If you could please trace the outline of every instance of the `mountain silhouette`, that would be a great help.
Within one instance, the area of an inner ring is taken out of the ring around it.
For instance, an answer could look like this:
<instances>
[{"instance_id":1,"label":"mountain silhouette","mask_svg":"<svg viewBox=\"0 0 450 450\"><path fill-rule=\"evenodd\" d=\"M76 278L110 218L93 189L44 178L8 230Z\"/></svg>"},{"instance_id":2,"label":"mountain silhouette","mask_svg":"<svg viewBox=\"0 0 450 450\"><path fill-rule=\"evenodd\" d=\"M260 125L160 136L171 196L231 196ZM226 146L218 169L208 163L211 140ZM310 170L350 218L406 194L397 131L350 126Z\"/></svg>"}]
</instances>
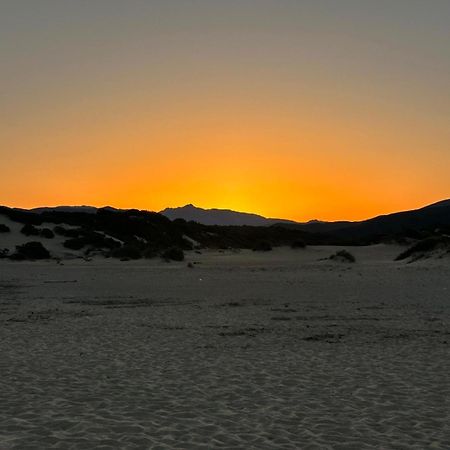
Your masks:
<instances>
[{"instance_id":1,"label":"mountain silhouette","mask_svg":"<svg viewBox=\"0 0 450 450\"><path fill-rule=\"evenodd\" d=\"M447 230L450 226L450 198L415 210L411 210L382 215L362 221L356 222L343 221L339 222L323 222L313 221L303 224L279 224L282 226L287 226L311 233L317 233L330 236L347 241L353 241L357 240L363 242L366 240L372 241L384 236L405 235L414 235L414 232L421 230L433 231L441 228Z\"/></svg>"},{"instance_id":2,"label":"mountain silhouette","mask_svg":"<svg viewBox=\"0 0 450 450\"><path fill-rule=\"evenodd\" d=\"M194 221L205 225L240 226L246 225L249 226L268 226L280 223L286 224L290 223L294 224L295 222L290 220L269 218L256 214L240 212L226 209L205 209L197 207L192 204L189 204L182 207L164 209L159 213L172 220L179 219L183 219L187 221Z\"/></svg>"}]
</instances>

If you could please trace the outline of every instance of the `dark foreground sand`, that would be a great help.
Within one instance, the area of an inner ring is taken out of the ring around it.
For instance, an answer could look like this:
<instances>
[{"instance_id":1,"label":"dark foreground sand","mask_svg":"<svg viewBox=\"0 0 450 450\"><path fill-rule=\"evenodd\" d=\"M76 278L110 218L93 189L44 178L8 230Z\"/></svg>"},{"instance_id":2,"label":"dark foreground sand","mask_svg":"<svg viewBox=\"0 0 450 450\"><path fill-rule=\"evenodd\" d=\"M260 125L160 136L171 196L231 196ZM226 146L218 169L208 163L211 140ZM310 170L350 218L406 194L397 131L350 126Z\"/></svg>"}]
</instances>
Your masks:
<instances>
[{"instance_id":1,"label":"dark foreground sand","mask_svg":"<svg viewBox=\"0 0 450 450\"><path fill-rule=\"evenodd\" d=\"M109 260L39 263L0 262L0 449L214 449L450 449L450 265L448 260L431 260L410 264L391 261L400 249L387 246L351 249L359 261L353 265L317 260L334 250L324 247L297 251L280 249L266 255L249 252L192 254L188 260L201 262L190 270L185 264L148 261L121 263Z\"/></svg>"}]
</instances>

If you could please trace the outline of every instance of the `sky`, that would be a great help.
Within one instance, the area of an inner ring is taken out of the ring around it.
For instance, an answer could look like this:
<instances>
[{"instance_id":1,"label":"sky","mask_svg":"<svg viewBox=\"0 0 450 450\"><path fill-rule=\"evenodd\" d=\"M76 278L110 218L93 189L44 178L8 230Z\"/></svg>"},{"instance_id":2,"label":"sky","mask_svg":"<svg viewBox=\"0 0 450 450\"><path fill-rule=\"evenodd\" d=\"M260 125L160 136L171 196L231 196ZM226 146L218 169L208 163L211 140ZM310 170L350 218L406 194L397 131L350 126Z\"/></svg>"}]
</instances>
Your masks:
<instances>
[{"instance_id":1,"label":"sky","mask_svg":"<svg viewBox=\"0 0 450 450\"><path fill-rule=\"evenodd\" d=\"M0 204L25 208L48 205L87 205L156 210L192 203L202 207L226 208L292 219L357 220L399 210L413 209L450 196L450 0L0 0Z\"/></svg>"}]
</instances>

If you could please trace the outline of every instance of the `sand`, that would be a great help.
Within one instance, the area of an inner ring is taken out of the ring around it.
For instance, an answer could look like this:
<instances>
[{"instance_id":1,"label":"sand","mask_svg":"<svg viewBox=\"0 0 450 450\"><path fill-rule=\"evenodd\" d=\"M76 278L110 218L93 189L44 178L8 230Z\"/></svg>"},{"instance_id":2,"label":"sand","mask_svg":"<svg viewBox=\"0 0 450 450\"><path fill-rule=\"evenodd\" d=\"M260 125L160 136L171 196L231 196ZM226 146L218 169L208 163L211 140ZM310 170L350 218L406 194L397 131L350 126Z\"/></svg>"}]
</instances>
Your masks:
<instances>
[{"instance_id":1,"label":"sand","mask_svg":"<svg viewBox=\"0 0 450 450\"><path fill-rule=\"evenodd\" d=\"M188 261L199 263L188 269L186 263L164 263L159 260L124 262L109 260L50 262L0 262L0 449L284 449L450 449L450 260L430 260L409 264L392 260L402 250L396 246L379 245L348 249L358 258L355 264L318 260L335 252L338 248L314 247L303 250L278 249L268 253L239 252L189 253Z\"/></svg>"}]
</instances>

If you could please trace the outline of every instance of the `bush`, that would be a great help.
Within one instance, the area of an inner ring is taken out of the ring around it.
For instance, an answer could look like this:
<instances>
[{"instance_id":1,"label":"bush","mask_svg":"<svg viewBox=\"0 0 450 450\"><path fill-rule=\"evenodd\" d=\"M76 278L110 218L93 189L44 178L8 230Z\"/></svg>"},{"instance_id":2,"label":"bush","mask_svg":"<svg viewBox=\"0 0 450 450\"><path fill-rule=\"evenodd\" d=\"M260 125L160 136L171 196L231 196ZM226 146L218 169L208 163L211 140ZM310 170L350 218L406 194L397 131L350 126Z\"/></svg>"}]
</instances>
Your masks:
<instances>
[{"instance_id":1,"label":"bush","mask_svg":"<svg viewBox=\"0 0 450 450\"><path fill-rule=\"evenodd\" d=\"M269 242L265 241L262 241L260 242L254 246L253 251L260 251L265 252L270 251L272 250L272 246Z\"/></svg>"},{"instance_id":2,"label":"bush","mask_svg":"<svg viewBox=\"0 0 450 450\"><path fill-rule=\"evenodd\" d=\"M134 260L142 258L142 254L139 248L135 246L131 245L124 245L121 247L113 250L111 254L113 257L122 259L126 260L127 259L132 259Z\"/></svg>"},{"instance_id":3,"label":"bush","mask_svg":"<svg viewBox=\"0 0 450 450\"><path fill-rule=\"evenodd\" d=\"M22 245L16 246L16 253L11 256L12 259L21 260L30 259L28 260L33 260L46 259L50 258L50 254L48 250L39 242L29 242Z\"/></svg>"},{"instance_id":4,"label":"bush","mask_svg":"<svg viewBox=\"0 0 450 450\"><path fill-rule=\"evenodd\" d=\"M347 262L354 263L356 260L354 256L351 253L344 249L345 250L341 250L330 256L330 259L336 261Z\"/></svg>"},{"instance_id":5,"label":"bush","mask_svg":"<svg viewBox=\"0 0 450 450\"><path fill-rule=\"evenodd\" d=\"M79 250L83 248L86 244L86 242L81 238L72 238L74 239L69 239L63 242L63 246L66 248L73 250Z\"/></svg>"},{"instance_id":6,"label":"bush","mask_svg":"<svg viewBox=\"0 0 450 450\"><path fill-rule=\"evenodd\" d=\"M164 259L167 261L173 260L174 261L183 261L184 259L184 253L182 249L178 247L172 247L163 252L162 257Z\"/></svg>"},{"instance_id":7,"label":"bush","mask_svg":"<svg viewBox=\"0 0 450 450\"><path fill-rule=\"evenodd\" d=\"M27 224L23 226L21 230L21 233L27 236L37 236L40 234L40 230L34 226L30 224Z\"/></svg>"},{"instance_id":8,"label":"bush","mask_svg":"<svg viewBox=\"0 0 450 450\"><path fill-rule=\"evenodd\" d=\"M88 231L84 231L82 236L77 237L66 240L63 244L63 246L72 250L79 250L86 246L91 246L92 249L112 249L120 247L120 243L115 240L111 238L107 237L100 233Z\"/></svg>"},{"instance_id":9,"label":"bush","mask_svg":"<svg viewBox=\"0 0 450 450\"><path fill-rule=\"evenodd\" d=\"M47 228L45 228L41 230L40 235L45 238L47 239L51 239L54 238L55 235L53 231Z\"/></svg>"},{"instance_id":10,"label":"bush","mask_svg":"<svg viewBox=\"0 0 450 450\"><path fill-rule=\"evenodd\" d=\"M296 240L291 244L291 248L294 249L296 249L305 248L306 246L305 242L301 240Z\"/></svg>"},{"instance_id":11,"label":"bush","mask_svg":"<svg viewBox=\"0 0 450 450\"><path fill-rule=\"evenodd\" d=\"M3 224L0 224L0 233L5 233L10 232L10 228L7 226Z\"/></svg>"},{"instance_id":12,"label":"bush","mask_svg":"<svg viewBox=\"0 0 450 450\"><path fill-rule=\"evenodd\" d=\"M142 256L147 259L150 259L155 257L159 255L157 253L154 249L150 248L146 248L143 252Z\"/></svg>"},{"instance_id":13,"label":"bush","mask_svg":"<svg viewBox=\"0 0 450 450\"><path fill-rule=\"evenodd\" d=\"M418 257L422 256L421 254L432 251L439 248L450 248L450 238L445 236L434 236L422 240L413 245L395 258L396 261L405 259L412 256Z\"/></svg>"},{"instance_id":14,"label":"bush","mask_svg":"<svg viewBox=\"0 0 450 450\"><path fill-rule=\"evenodd\" d=\"M77 238L81 234L81 230L80 228L72 229L67 229L63 227L58 225L53 228L53 231L57 234L65 237L72 238Z\"/></svg>"},{"instance_id":15,"label":"bush","mask_svg":"<svg viewBox=\"0 0 450 450\"><path fill-rule=\"evenodd\" d=\"M7 257L9 253L9 249L5 248L4 249L0 249L0 259L5 258Z\"/></svg>"}]
</instances>

